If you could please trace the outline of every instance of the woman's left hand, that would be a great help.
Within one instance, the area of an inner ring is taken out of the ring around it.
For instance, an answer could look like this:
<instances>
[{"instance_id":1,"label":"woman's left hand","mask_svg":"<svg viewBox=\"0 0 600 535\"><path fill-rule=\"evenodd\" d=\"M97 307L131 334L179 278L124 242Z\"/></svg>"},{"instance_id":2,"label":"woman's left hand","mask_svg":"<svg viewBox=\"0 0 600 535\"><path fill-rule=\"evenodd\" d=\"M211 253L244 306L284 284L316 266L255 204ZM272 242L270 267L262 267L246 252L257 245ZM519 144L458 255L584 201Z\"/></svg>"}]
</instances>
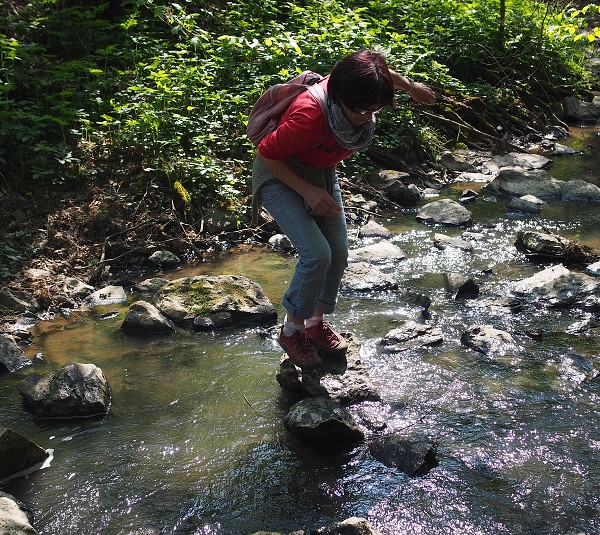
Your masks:
<instances>
[{"instance_id":1,"label":"woman's left hand","mask_svg":"<svg viewBox=\"0 0 600 535\"><path fill-rule=\"evenodd\" d=\"M435 104L436 100L436 96L431 88L425 84L419 82L415 82L413 86L408 93L414 100L420 103L427 104Z\"/></svg>"}]
</instances>

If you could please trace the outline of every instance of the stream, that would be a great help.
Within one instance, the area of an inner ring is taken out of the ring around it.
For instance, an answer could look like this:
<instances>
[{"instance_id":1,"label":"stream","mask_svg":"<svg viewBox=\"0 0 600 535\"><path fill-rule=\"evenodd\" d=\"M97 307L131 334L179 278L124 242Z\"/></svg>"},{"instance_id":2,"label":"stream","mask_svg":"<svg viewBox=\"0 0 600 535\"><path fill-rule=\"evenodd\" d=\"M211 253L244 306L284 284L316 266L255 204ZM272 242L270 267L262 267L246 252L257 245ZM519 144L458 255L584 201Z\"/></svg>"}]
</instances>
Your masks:
<instances>
[{"instance_id":1,"label":"stream","mask_svg":"<svg viewBox=\"0 0 600 535\"><path fill-rule=\"evenodd\" d=\"M484 193L467 208L473 212L474 252L435 248L432 239L437 231L458 237L464 230L426 226L415 220L416 207L378 221L394 233L392 240L409 258L392 267L401 291L342 295L336 313L331 317L339 331L352 331L362 342L361 357L385 404L380 417L395 429L404 428L439 440L439 466L423 477L412 478L373 459L363 444L340 454L303 447L286 430L281 421L290 405L275 378L282 349L259 329L202 333L180 332L164 337L131 337L119 330L127 307L111 307L35 325L33 345L24 349L35 365L0 380L1 423L54 452L50 466L2 487L34 511L34 525L41 535L211 534L246 535L260 530L285 532L314 528L353 516L366 517L383 535L600 534L600 381L582 381L577 367L565 366L565 355L577 353L600 369L599 337L574 332L573 325L597 316L570 310L529 310L513 313L491 307L489 297L509 295L512 283L542 270L517 251L513 244L518 230L545 228L600 252L600 207L594 203L552 202L537 215L509 213L505 201ZM46 373L72 361L94 363L102 369L112 388L112 405L107 417L82 420L36 420L23 410L16 386L28 372ZM296 260L261 246L244 245L204 264L163 274L167 279L198 274L241 274L258 282L283 317L280 301L293 271ZM583 178L600 186L600 133L598 128L574 129L570 145L588 148L583 155L557 158L550 172L559 179ZM460 336L469 326L485 323L513 333L542 332L542 338L520 336L521 353L492 360L461 345ZM388 355L378 352L378 341L390 330L406 323L424 321L443 330L444 342L439 346ZM481 285L479 298L457 301L446 293L443 278L445 271L472 274ZM406 295L411 291L431 296L431 317L423 321L420 310ZM456 184L441 196L456 199L469 184ZM352 248L361 245L356 229L350 229Z\"/></svg>"}]
</instances>

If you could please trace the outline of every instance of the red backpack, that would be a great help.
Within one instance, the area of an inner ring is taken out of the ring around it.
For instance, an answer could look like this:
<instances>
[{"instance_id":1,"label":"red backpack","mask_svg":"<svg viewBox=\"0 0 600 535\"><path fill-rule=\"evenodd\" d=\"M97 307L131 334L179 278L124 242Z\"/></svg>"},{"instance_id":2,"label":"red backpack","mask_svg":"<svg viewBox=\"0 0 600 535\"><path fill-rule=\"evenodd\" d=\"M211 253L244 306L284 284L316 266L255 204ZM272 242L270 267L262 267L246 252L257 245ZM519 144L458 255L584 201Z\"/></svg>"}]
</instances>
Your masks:
<instances>
[{"instance_id":1,"label":"red backpack","mask_svg":"<svg viewBox=\"0 0 600 535\"><path fill-rule=\"evenodd\" d=\"M294 99L301 93L307 90L312 94L320 105L324 114L326 114L326 108L325 93L322 87L318 84L324 77L311 71L305 71L286 82L270 86L255 103L248 117L247 135L256 147L264 137L275 130L282 115Z\"/></svg>"}]
</instances>

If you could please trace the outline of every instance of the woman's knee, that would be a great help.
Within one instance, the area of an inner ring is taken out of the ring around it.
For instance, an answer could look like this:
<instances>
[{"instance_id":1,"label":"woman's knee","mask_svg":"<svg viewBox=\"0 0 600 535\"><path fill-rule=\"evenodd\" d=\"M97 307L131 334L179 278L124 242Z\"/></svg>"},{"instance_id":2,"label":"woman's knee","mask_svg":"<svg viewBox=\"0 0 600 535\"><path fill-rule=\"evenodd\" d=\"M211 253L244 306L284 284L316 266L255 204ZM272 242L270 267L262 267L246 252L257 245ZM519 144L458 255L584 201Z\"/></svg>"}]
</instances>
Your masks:
<instances>
[{"instance_id":1,"label":"woman's knee","mask_svg":"<svg viewBox=\"0 0 600 535\"><path fill-rule=\"evenodd\" d=\"M322 243L316 244L300 252L300 261L306 268L316 272L324 273L332 266L332 253L330 248L326 242Z\"/></svg>"}]
</instances>

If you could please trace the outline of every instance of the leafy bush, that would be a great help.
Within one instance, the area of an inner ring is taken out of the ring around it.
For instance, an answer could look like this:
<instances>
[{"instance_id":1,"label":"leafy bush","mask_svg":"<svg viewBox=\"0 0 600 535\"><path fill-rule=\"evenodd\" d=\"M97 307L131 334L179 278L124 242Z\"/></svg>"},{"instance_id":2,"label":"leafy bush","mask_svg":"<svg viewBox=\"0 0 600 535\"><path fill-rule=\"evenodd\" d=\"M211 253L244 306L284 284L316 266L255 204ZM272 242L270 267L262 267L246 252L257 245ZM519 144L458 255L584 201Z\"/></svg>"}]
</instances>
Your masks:
<instances>
[{"instance_id":1,"label":"leafy bush","mask_svg":"<svg viewBox=\"0 0 600 535\"><path fill-rule=\"evenodd\" d=\"M230 206L246 195L253 148L245 136L246 114L265 87L306 68L326 73L337 59L358 48L380 48L397 70L434 85L439 93L448 97L483 94L497 103L510 97L514 87L546 90L587 80L582 61L594 38L580 38L585 16L594 6L578 10L557 8L553 3L506 0L506 14L502 17L499 1L418 0L324 1L287 2L278 0L213 2L146 0L125 3L119 18L108 17L107 5L71 5L64 0L36 0L4 15L0 27L0 166L5 188L31 191L35 188L73 186L86 179L109 176L118 180L139 173L169 188L178 181L196 205L215 203ZM377 143L398 152L420 143L431 156L446 142L443 132L428 125L402 96L397 114L383 114Z\"/></svg>"}]
</instances>

